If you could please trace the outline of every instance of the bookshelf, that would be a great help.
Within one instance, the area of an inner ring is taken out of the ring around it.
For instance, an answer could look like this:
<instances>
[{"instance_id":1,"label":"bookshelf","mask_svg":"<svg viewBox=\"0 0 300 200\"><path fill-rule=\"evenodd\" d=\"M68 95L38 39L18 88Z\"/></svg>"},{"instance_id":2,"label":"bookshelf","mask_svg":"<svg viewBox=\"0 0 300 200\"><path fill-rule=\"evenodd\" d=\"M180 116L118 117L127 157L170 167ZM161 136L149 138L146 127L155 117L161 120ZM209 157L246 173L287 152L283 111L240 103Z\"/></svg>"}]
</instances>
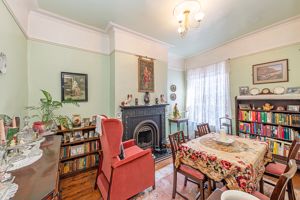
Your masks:
<instances>
[{"instance_id":1,"label":"bookshelf","mask_svg":"<svg viewBox=\"0 0 300 200\"><path fill-rule=\"evenodd\" d=\"M237 96L235 99L235 105L236 133L240 136L254 139L258 139L262 141L268 141L270 150L273 152L273 157L278 161L285 161L287 157L291 144L294 139L299 138L300 126L300 112L296 111L286 111L287 105L300 105L300 95L259 95L255 96ZM262 108L265 103L269 103L275 107L271 111L265 111L257 108ZM250 105L250 109L240 108L239 104L245 104ZM300 152L299 151L296 160L299 168L300 166ZM278 106L282 106L286 109L283 111L275 110Z\"/></svg>"},{"instance_id":2,"label":"bookshelf","mask_svg":"<svg viewBox=\"0 0 300 200\"><path fill-rule=\"evenodd\" d=\"M97 169L99 162L99 153L101 148L100 146L99 135L95 131L96 126L89 126L87 127L74 128L69 130L60 130L55 133L58 135L62 135L62 140L60 150L60 161L59 168L60 178L64 178L68 177L73 176L80 173L95 169Z\"/></svg>"}]
</instances>

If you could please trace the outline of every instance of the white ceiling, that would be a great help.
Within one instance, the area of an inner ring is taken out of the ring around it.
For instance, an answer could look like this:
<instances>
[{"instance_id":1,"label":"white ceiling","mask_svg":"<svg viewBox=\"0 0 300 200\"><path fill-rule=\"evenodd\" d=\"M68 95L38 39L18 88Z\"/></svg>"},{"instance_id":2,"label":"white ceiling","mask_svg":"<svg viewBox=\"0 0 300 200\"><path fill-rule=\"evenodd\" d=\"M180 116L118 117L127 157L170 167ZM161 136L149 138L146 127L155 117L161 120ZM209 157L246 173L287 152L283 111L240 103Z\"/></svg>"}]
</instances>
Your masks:
<instances>
[{"instance_id":1,"label":"white ceiling","mask_svg":"<svg viewBox=\"0 0 300 200\"><path fill-rule=\"evenodd\" d=\"M104 30L107 24L111 21L125 27L168 43L175 46L170 50L173 53L184 57L196 54L216 47L226 42L250 32L254 31L300 14L300 0L204 0L202 2L206 15L199 29L190 31L186 37L182 39L177 32L177 25L176 20L172 14L174 6L182 0L37 0L39 8L79 22L88 25Z\"/></svg>"}]
</instances>

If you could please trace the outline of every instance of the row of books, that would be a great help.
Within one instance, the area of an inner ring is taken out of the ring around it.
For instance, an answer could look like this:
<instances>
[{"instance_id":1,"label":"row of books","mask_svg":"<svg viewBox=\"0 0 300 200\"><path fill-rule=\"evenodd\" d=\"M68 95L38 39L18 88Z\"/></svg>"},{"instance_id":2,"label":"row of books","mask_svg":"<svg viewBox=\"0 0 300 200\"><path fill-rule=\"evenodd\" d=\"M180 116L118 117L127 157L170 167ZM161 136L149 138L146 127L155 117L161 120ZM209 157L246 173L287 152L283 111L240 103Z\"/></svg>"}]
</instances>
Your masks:
<instances>
[{"instance_id":1,"label":"row of books","mask_svg":"<svg viewBox=\"0 0 300 200\"><path fill-rule=\"evenodd\" d=\"M279 126L275 126L269 125L259 124L254 122L252 123L240 122L239 125L239 131L245 133L252 134L274 138L280 139L291 140L291 141L295 139L295 138L299 136L299 132L291 128Z\"/></svg>"},{"instance_id":2,"label":"row of books","mask_svg":"<svg viewBox=\"0 0 300 200\"><path fill-rule=\"evenodd\" d=\"M239 114L239 120L246 121L256 122L269 123L274 123L284 125L296 126L300 126L300 114L292 114L280 113L266 112L246 111L241 111L240 109Z\"/></svg>"},{"instance_id":3,"label":"row of books","mask_svg":"<svg viewBox=\"0 0 300 200\"><path fill-rule=\"evenodd\" d=\"M78 145L70 146L65 146L61 147L61 150L60 155L61 159L69 158L69 157L73 156L80 155L91 152L95 152L95 151L99 150L99 142L98 140L96 141L86 142L82 144Z\"/></svg>"},{"instance_id":4,"label":"row of books","mask_svg":"<svg viewBox=\"0 0 300 200\"><path fill-rule=\"evenodd\" d=\"M262 141L268 142L270 151L274 154L286 157L288 156L291 145L291 143L289 143L281 141L277 141L269 138L256 136L257 135L241 134L239 135L242 137L256 139ZM296 159L300 160L300 153L297 154Z\"/></svg>"},{"instance_id":5,"label":"row of books","mask_svg":"<svg viewBox=\"0 0 300 200\"><path fill-rule=\"evenodd\" d=\"M66 174L74 172L78 170L81 170L90 168L98 165L99 161L99 155L97 154L93 155L91 155L84 157L72 160L67 162L61 163L60 164L60 174Z\"/></svg>"},{"instance_id":6,"label":"row of books","mask_svg":"<svg viewBox=\"0 0 300 200\"><path fill-rule=\"evenodd\" d=\"M94 130L82 130L80 131L68 132L64 133L64 137L62 137L62 142L65 143L76 141L84 140L86 139L98 137L100 135Z\"/></svg>"}]
</instances>

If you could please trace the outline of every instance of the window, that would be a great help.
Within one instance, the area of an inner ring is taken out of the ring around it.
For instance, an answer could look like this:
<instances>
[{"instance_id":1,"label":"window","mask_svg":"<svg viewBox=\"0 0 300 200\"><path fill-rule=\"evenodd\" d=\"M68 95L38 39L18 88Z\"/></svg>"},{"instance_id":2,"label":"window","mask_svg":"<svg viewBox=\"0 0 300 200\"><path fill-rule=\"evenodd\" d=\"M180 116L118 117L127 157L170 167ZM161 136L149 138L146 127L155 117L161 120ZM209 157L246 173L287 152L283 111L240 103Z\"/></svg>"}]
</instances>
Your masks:
<instances>
[{"instance_id":1,"label":"window","mask_svg":"<svg viewBox=\"0 0 300 200\"><path fill-rule=\"evenodd\" d=\"M213 126L218 130L220 126L219 123L219 118L227 115L231 116L231 110L229 76L229 66L226 61L207 66L188 70L187 73L187 109L189 113L189 118L192 122L199 123L206 122Z\"/></svg>"}]
</instances>

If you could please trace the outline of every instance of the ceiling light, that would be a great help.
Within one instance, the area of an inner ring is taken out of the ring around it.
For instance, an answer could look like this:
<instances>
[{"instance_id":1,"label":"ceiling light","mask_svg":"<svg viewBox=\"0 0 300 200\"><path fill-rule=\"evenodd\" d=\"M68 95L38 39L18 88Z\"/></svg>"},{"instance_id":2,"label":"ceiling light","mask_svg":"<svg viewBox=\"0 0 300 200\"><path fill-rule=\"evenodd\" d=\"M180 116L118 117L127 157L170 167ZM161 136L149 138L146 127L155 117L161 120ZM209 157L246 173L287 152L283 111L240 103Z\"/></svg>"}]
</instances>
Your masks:
<instances>
[{"instance_id":1,"label":"ceiling light","mask_svg":"<svg viewBox=\"0 0 300 200\"><path fill-rule=\"evenodd\" d=\"M201 8L201 5L199 0L184 0L175 7L173 11L173 15L177 18L177 21L179 25L178 31L181 37L185 36L189 29L194 28L198 28L205 15Z\"/></svg>"}]
</instances>

